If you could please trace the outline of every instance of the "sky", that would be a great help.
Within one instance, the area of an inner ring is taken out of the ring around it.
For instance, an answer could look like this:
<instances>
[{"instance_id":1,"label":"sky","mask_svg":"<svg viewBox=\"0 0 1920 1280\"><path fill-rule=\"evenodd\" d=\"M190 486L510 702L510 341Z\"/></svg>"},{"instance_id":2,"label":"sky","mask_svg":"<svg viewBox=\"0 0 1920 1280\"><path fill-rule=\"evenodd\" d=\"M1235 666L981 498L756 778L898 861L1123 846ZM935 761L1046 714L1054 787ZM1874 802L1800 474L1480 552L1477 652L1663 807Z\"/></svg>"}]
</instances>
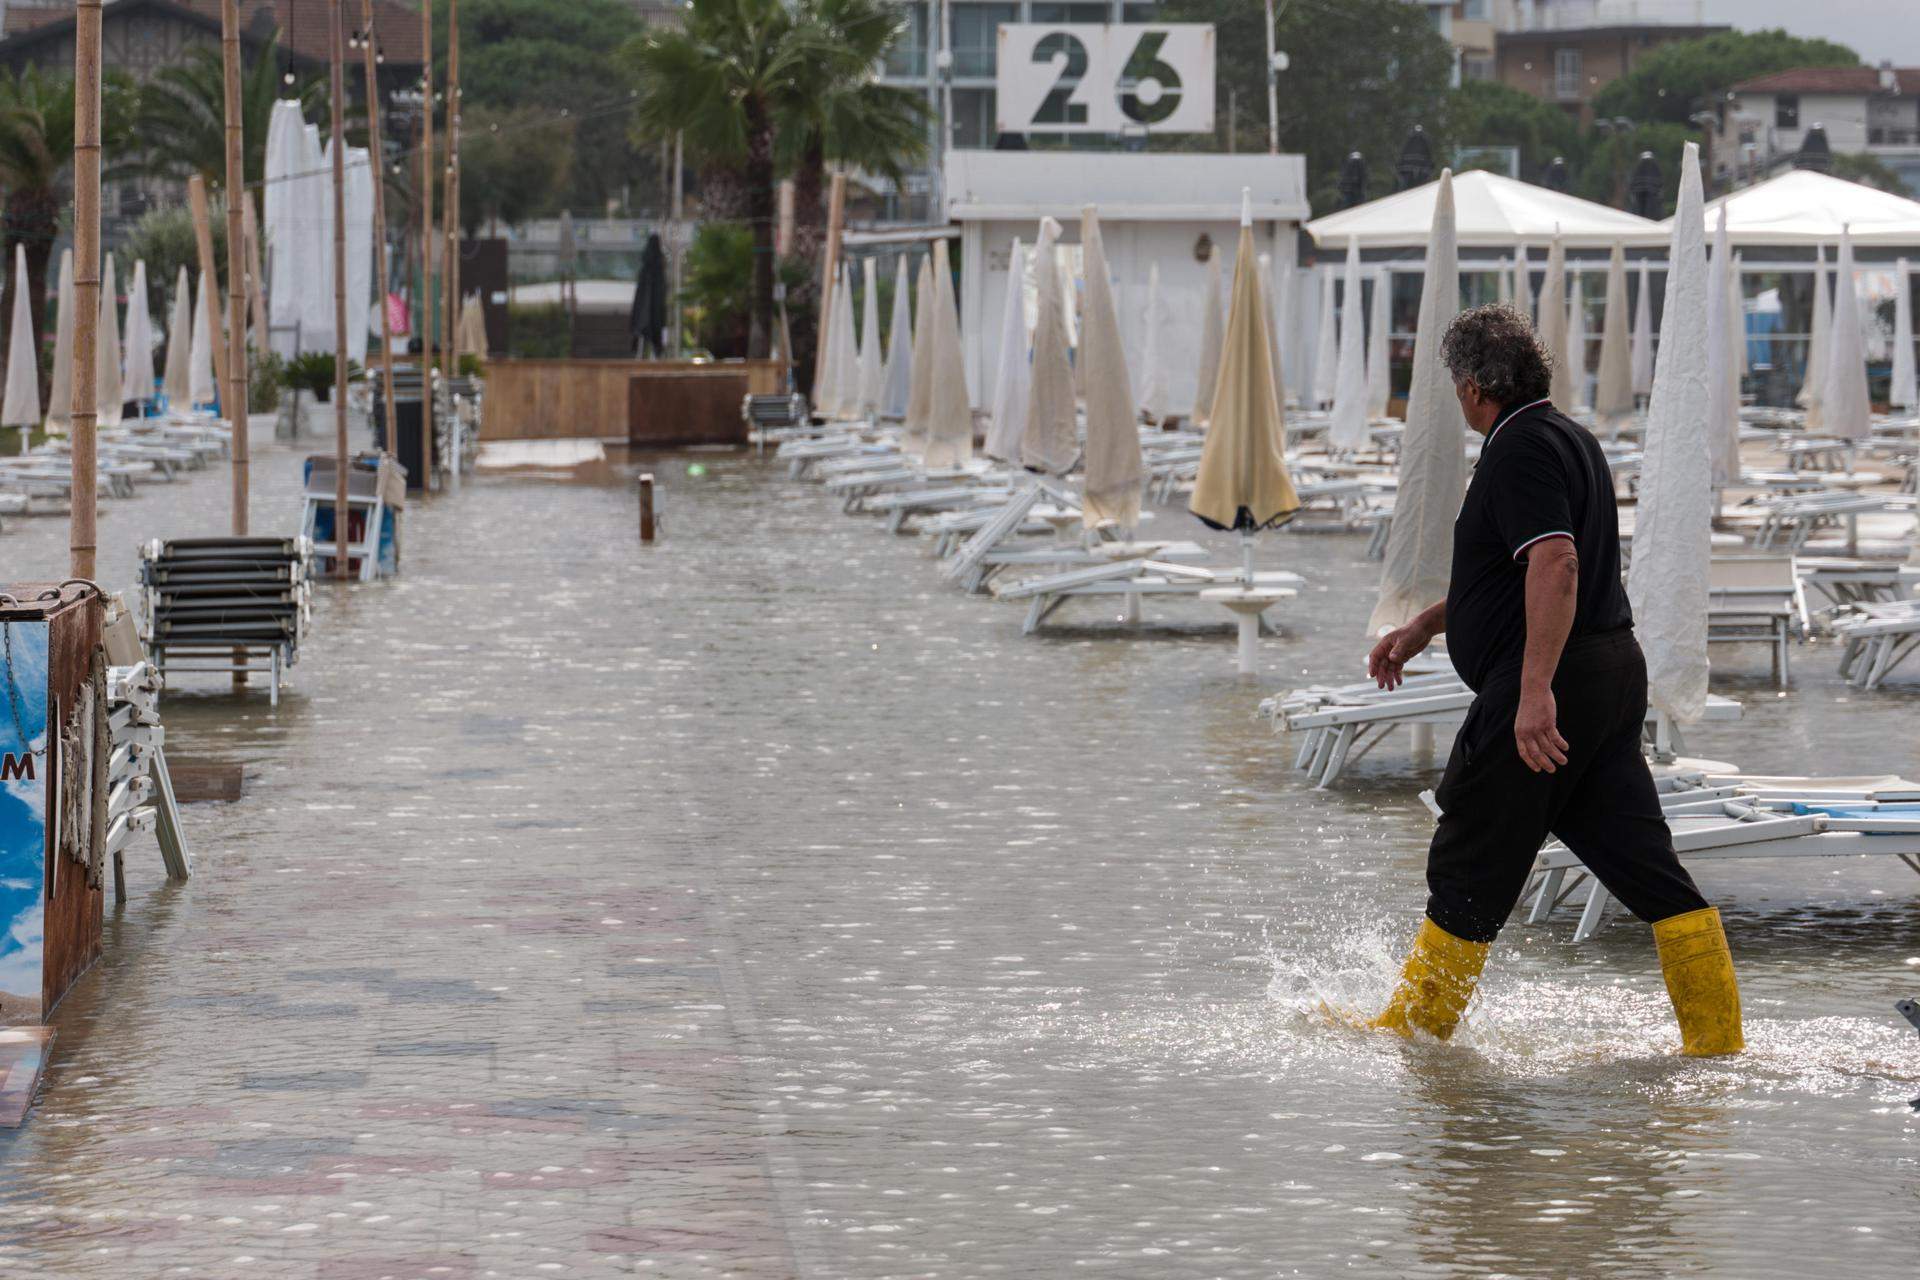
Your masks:
<instances>
[{"instance_id":1,"label":"sky","mask_svg":"<svg viewBox=\"0 0 1920 1280\"><path fill-rule=\"evenodd\" d=\"M1709 23L1727 23L1744 30L1781 27L1798 36L1826 38L1851 47L1870 65L1889 59L1897 66L1920 67L1920 0L1760 0L1703 0L1704 19Z\"/></svg>"}]
</instances>

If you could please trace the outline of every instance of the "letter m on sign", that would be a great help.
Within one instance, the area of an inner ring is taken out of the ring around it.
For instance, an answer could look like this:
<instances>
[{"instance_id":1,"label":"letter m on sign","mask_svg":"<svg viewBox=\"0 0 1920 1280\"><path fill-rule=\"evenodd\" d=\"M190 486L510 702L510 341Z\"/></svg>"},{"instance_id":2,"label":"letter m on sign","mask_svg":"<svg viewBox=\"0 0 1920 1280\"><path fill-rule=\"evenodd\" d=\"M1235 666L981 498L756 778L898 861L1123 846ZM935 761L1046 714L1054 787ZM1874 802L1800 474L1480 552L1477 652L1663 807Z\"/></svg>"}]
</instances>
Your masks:
<instances>
[{"instance_id":1,"label":"letter m on sign","mask_svg":"<svg viewBox=\"0 0 1920 1280\"><path fill-rule=\"evenodd\" d=\"M29 753L18 754L6 753L0 761L0 782L23 780L31 781L35 779L33 756Z\"/></svg>"}]
</instances>

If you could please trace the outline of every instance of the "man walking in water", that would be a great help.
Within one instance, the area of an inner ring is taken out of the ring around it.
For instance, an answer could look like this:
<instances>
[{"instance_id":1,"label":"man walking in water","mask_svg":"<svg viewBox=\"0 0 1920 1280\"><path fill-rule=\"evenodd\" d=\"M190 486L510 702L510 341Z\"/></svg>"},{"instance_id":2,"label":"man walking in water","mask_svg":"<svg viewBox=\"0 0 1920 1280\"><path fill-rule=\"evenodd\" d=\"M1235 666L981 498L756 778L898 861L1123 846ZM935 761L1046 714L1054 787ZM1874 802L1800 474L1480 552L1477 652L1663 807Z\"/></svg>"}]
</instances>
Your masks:
<instances>
[{"instance_id":1,"label":"man walking in water","mask_svg":"<svg viewBox=\"0 0 1920 1280\"><path fill-rule=\"evenodd\" d=\"M1744 1048L1737 986L1718 911L1708 905L1677 858L1640 745L1647 698L1647 673L1623 587L1613 477L1596 439L1549 403L1550 363L1525 316L1505 306L1484 306L1455 317L1440 350L1469 426L1486 438L1455 527L1448 597L1381 639L1369 655L1369 672L1384 689L1400 685L1404 664L1444 631L1453 665L1476 695L1454 745L1435 799L1443 812L1429 850L1427 913L1390 1004L1370 1025L1408 1035L1416 1029L1445 1040L1463 1016L1490 946L1521 894L1531 866L1547 835L1556 835L1635 916L1652 923L1663 972L1689 1056L1732 1054Z\"/></svg>"}]
</instances>

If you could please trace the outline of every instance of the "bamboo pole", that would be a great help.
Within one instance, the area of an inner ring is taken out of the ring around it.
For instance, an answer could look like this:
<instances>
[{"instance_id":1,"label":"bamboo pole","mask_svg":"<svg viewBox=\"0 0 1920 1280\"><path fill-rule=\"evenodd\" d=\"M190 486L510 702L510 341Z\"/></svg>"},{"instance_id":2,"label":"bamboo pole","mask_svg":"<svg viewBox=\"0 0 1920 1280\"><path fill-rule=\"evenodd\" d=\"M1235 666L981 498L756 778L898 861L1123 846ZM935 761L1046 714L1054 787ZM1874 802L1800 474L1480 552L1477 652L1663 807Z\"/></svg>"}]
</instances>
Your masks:
<instances>
[{"instance_id":1,"label":"bamboo pole","mask_svg":"<svg viewBox=\"0 0 1920 1280\"><path fill-rule=\"evenodd\" d=\"M335 578L345 580L348 576L349 529L347 369L347 275L345 221L345 145L343 115L344 87L344 40L342 0L329 0L330 36L330 77L334 255L335 333L336 363L334 392L336 485L334 510L335 532ZM374 531L368 530L369 541L375 537Z\"/></svg>"},{"instance_id":2,"label":"bamboo pole","mask_svg":"<svg viewBox=\"0 0 1920 1280\"><path fill-rule=\"evenodd\" d=\"M70 576L92 580L95 574L97 534L96 514L97 328L101 274L100 227L101 99L101 0L76 0L74 193L74 359L70 427L71 459Z\"/></svg>"},{"instance_id":3,"label":"bamboo pole","mask_svg":"<svg viewBox=\"0 0 1920 1280\"><path fill-rule=\"evenodd\" d=\"M448 38L446 145L447 152L444 227L446 245L443 261L443 290L446 313L445 345L448 352L447 372L451 377L459 372L460 243L459 176L459 151L461 118L459 0L448 0L449 25Z\"/></svg>"},{"instance_id":4,"label":"bamboo pole","mask_svg":"<svg viewBox=\"0 0 1920 1280\"><path fill-rule=\"evenodd\" d=\"M372 0L362 0L363 44L369 135L369 151L373 174L374 242L381 339L381 363L385 409L385 438L387 451L398 455L397 412L394 397L391 320L387 303L390 285L387 249L387 227L384 193L385 159Z\"/></svg>"},{"instance_id":5,"label":"bamboo pole","mask_svg":"<svg viewBox=\"0 0 1920 1280\"><path fill-rule=\"evenodd\" d=\"M202 176L196 174L189 178L188 188L190 204L195 225L197 254L200 268L211 285L204 300L215 368L216 386L223 389L223 396L227 385L227 351L221 339L223 330L218 288L219 275L214 254L208 197Z\"/></svg>"},{"instance_id":6,"label":"bamboo pole","mask_svg":"<svg viewBox=\"0 0 1920 1280\"><path fill-rule=\"evenodd\" d=\"M431 397L427 374L434 365L434 318L432 256L434 242L434 190L437 172L433 156L433 57L432 2L423 0L421 10L423 51L422 106L419 197L421 212L420 240L421 282L420 315L423 387L430 408ZM430 412L423 412L423 460L431 456L424 448L430 436Z\"/></svg>"},{"instance_id":7,"label":"bamboo pole","mask_svg":"<svg viewBox=\"0 0 1920 1280\"><path fill-rule=\"evenodd\" d=\"M249 533L250 446L248 424L248 368L245 309L247 298L243 206L247 203L241 107L241 59L237 0L222 0L222 53L224 81L227 254L228 266L227 322L229 351L227 360L225 406L230 426L231 492L231 532L238 537ZM216 348L219 344L217 327L212 330Z\"/></svg>"}]
</instances>

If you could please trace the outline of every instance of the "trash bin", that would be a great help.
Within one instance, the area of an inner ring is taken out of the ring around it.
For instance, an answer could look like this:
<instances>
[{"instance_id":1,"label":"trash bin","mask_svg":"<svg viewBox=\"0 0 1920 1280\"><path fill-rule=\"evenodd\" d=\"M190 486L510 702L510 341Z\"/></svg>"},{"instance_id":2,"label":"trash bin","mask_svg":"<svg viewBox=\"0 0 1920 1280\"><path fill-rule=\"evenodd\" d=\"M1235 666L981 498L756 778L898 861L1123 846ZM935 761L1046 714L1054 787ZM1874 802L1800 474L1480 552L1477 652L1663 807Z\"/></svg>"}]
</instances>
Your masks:
<instances>
[{"instance_id":1,"label":"trash bin","mask_svg":"<svg viewBox=\"0 0 1920 1280\"><path fill-rule=\"evenodd\" d=\"M386 441L386 410L382 380L376 377L373 410L374 437L377 447L396 457L405 473L407 490L425 491L433 462L437 462L437 444L428 433L428 457L422 457L422 425L425 403L418 371L398 369L394 372L395 412L398 442Z\"/></svg>"}]
</instances>

